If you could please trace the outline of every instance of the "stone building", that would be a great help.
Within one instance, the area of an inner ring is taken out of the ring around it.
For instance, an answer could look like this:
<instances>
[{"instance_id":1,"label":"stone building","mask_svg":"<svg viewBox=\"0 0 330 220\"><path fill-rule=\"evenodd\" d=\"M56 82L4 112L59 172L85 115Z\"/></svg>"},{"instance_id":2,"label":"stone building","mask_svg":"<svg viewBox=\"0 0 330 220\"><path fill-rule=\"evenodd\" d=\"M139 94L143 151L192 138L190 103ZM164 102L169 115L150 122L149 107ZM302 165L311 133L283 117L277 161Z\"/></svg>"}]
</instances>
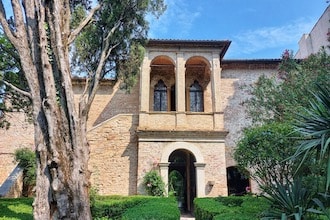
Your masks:
<instances>
[{"instance_id":1,"label":"stone building","mask_svg":"<svg viewBox=\"0 0 330 220\"><path fill-rule=\"evenodd\" d=\"M102 83L91 109L88 124L88 139L91 146L89 168L92 172L91 180L92 186L98 189L100 194L110 195L115 194L123 195L144 194L144 188L142 184L144 175L149 171L155 169L160 173L167 187L169 184L172 171L181 176L182 194L182 201L187 210L192 209L192 201L196 197L227 195L233 193L243 193L246 186L252 186L253 191L257 187L247 179L242 178L235 168L236 163L232 158L232 151L244 128L250 123L245 112L243 103L249 96L248 86L252 84L262 75L270 75L276 72L280 60L222 60L230 44L230 41L151 40L149 40L140 72L139 81L129 94L120 89L119 83L107 79ZM0 161L1 174L0 183L2 183L15 164L11 163L9 158L14 149L28 146L33 148L33 137L31 125L21 120L21 122L16 121L17 117L13 115L14 127L8 130L0 130L2 138L0 145L0 152L7 152L0 157L7 159ZM74 91L77 101L84 88L84 80L74 79L73 84Z\"/></svg>"}]
</instances>

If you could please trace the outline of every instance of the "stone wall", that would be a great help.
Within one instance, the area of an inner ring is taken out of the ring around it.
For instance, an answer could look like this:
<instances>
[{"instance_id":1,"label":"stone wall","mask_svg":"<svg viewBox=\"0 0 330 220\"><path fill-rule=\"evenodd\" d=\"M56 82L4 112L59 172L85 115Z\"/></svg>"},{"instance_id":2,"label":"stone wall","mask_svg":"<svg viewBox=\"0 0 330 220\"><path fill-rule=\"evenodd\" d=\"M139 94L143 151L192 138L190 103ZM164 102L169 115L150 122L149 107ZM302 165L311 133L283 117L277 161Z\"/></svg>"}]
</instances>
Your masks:
<instances>
[{"instance_id":1,"label":"stone wall","mask_svg":"<svg viewBox=\"0 0 330 220\"><path fill-rule=\"evenodd\" d=\"M110 80L105 80L100 83L100 86L94 99L89 113L89 117L87 123L87 129L91 129L95 124L96 121L99 117L101 113L109 102L111 101L111 99L116 93L118 89L119 83L115 84L115 82ZM79 100L85 89L85 80L83 79L76 79L74 80L73 81L73 89L76 108L78 109Z\"/></svg>"},{"instance_id":2,"label":"stone wall","mask_svg":"<svg viewBox=\"0 0 330 220\"><path fill-rule=\"evenodd\" d=\"M16 166L9 176L0 187L0 197L11 198L17 198L22 196L23 184L23 169L17 166Z\"/></svg>"},{"instance_id":3,"label":"stone wall","mask_svg":"<svg viewBox=\"0 0 330 220\"><path fill-rule=\"evenodd\" d=\"M136 194L136 190L137 158L137 145L136 134L135 134L138 123L138 119L137 115L131 115L119 115L103 123L88 132L88 138L90 145L90 154L89 169L92 173L91 180L92 187L96 188L100 194L107 195L115 194L124 195L131 195Z\"/></svg>"},{"instance_id":4,"label":"stone wall","mask_svg":"<svg viewBox=\"0 0 330 220\"><path fill-rule=\"evenodd\" d=\"M275 66L271 65L272 66L263 66L262 68L258 68L257 66L252 69L246 68L228 69L222 70L221 85L221 91L222 109L224 112L224 123L225 129L229 132L227 136L225 141L226 147L226 167L236 166L236 162L233 158L233 153L236 146L240 138L242 137L243 129L251 125L251 121L248 117L244 103L250 96L250 86L254 84L260 76L264 75L269 76L277 72L277 68L275 64ZM259 191L257 183L255 181L251 181L252 192L257 192Z\"/></svg>"},{"instance_id":5,"label":"stone wall","mask_svg":"<svg viewBox=\"0 0 330 220\"><path fill-rule=\"evenodd\" d=\"M251 121L248 117L244 103L250 96L250 86L254 84L260 76L264 75L269 76L275 73L276 69L259 69L251 70L245 69L237 70L230 69L222 71L221 84L221 90L222 110L224 113L224 124L225 130L229 132L226 138L226 149L227 167L236 165L236 162L232 158L232 151L242 134L243 129L251 125Z\"/></svg>"},{"instance_id":6,"label":"stone wall","mask_svg":"<svg viewBox=\"0 0 330 220\"><path fill-rule=\"evenodd\" d=\"M27 148L34 149L34 138L33 133L34 135L33 125L27 121L27 119L23 113L19 112L13 112L15 113L10 113L6 115L11 123L9 130L4 129L0 129L0 135L1 139L0 144L0 187L15 167L17 165L14 161L14 153L16 149L23 148Z\"/></svg>"},{"instance_id":7,"label":"stone wall","mask_svg":"<svg viewBox=\"0 0 330 220\"><path fill-rule=\"evenodd\" d=\"M112 92L110 101L102 104L105 108L100 111L91 111L92 118L95 118L95 126L88 131L88 138L90 146L90 155L89 168L92 173L91 180L92 187L96 188L100 194L109 195L113 194L128 195L136 194L137 166L137 139L136 132L138 124L138 118L139 94L138 89L139 85L137 82L129 95L125 90L121 90L118 84Z\"/></svg>"},{"instance_id":8,"label":"stone wall","mask_svg":"<svg viewBox=\"0 0 330 220\"><path fill-rule=\"evenodd\" d=\"M225 148L223 143L219 143L197 142L196 141L190 142L183 142L179 141L181 142L177 142L177 149L183 149L182 145L187 146L184 149L189 151L194 154L193 148L198 148L201 155L194 155L196 157L202 157L206 164L205 169L205 176L204 181L202 187L206 196L212 196L227 195L226 168L225 152ZM158 169L158 164L162 162L169 162L167 161L161 161L162 154L166 151L166 148L170 145L176 145L176 142L165 142L140 141L139 143L138 162L139 160L138 171L138 193L144 193L144 186L142 185L143 179L146 173L153 169ZM208 182L214 182L213 188L208 186ZM197 164L202 162L197 160ZM196 178L198 179L198 173Z\"/></svg>"}]
</instances>

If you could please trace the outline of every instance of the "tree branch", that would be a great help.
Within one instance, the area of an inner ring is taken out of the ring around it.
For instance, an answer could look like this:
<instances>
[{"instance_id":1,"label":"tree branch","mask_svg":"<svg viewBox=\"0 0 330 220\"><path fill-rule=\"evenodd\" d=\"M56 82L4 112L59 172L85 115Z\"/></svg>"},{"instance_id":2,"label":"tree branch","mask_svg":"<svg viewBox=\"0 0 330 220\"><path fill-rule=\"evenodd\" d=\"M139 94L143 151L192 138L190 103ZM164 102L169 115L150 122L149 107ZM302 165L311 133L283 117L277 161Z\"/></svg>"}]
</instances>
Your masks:
<instances>
[{"instance_id":1,"label":"tree branch","mask_svg":"<svg viewBox=\"0 0 330 220\"><path fill-rule=\"evenodd\" d=\"M15 91L31 99L32 99L32 97L31 93L30 93L19 88L8 82L4 80L0 80L2 82L7 86L8 86L14 90Z\"/></svg>"},{"instance_id":2,"label":"tree branch","mask_svg":"<svg viewBox=\"0 0 330 220\"><path fill-rule=\"evenodd\" d=\"M90 87L91 89L89 93L84 111L88 114L89 111L99 85L99 81L100 81L102 77L101 76L102 70L105 64L106 60L109 56L112 50L119 45L119 43L114 45L110 48L110 38L119 27L120 27L121 23L121 19L119 19L119 20L112 28L104 39L103 41L103 45L100 57L100 61L99 62L95 73L93 77L93 80L89 81L93 83Z\"/></svg>"},{"instance_id":3,"label":"tree branch","mask_svg":"<svg viewBox=\"0 0 330 220\"><path fill-rule=\"evenodd\" d=\"M76 29L71 32L68 39L68 43L67 43L68 45L72 43L75 39L77 36L81 31L91 20L96 11L102 6L98 5L92 9L89 14L79 25Z\"/></svg>"},{"instance_id":4,"label":"tree branch","mask_svg":"<svg viewBox=\"0 0 330 220\"><path fill-rule=\"evenodd\" d=\"M18 44L18 42L17 38L12 32L6 19L6 14L2 1L0 1L0 22L6 35L10 41L14 44Z\"/></svg>"}]
</instances>

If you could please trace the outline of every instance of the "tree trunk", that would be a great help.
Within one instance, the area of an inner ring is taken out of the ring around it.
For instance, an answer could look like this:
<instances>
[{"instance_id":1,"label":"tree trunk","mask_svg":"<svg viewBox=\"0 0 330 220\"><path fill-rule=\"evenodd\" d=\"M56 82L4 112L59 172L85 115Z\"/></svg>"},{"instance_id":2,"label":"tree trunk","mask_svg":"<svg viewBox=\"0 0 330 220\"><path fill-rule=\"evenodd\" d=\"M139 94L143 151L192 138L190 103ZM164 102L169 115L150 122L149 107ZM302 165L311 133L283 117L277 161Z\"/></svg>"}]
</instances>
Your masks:
<instances>
[{"instance_id":1,"label":"tree trunk","mask_svg":"<svg viewBox=\"0 0 330 220\"><path fill-rule=\"evenodd\" d=\"M67 44L70 32L69 26L70 18L70 6L68 0L41 1L24 1L21 7L19 0L13 0L12 3L15 21L15 30L11 29L7 23L2 1L0 1L0 21L5 33L17 50L20 57L22 68L26 76L29 86L33 104L33 113L37 162L36 198L33 204L34 208L34 219L91 219L89 200L89 180L90 174L88 170L89 148L86 136L86 125L88 109L85 104L81 103L79 111L75 108L73 92L71 86L71 79L68 50Z\"/></svg>"}]
</instances>

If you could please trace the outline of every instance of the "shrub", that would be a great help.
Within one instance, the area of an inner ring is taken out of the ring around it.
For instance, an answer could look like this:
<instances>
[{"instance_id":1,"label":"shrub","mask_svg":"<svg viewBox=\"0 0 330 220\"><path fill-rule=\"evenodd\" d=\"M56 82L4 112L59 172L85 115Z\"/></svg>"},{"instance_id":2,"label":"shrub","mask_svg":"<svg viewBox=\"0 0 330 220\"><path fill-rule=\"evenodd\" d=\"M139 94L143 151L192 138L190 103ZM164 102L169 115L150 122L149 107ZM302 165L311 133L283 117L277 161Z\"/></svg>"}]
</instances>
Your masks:
<instances>
[{"instance_id":1,"label":"shrub","mask_svg":"<svg viewBox=\"0 0 330 220\"><path fill-rule=\"evenodd\" d=\"M263 210L267 209L269 206L264 198L247 196L241 197L237 197L232 196L232 197L205 198L197 198L194 200L195 208L195 216L196 220L216 220L220 219L229 220L249 220L260 219L261 214Z\"/></svg>"},{"instance_id":2,"label":"shrub","mask_svg":"<svg viewBox=\"0 0 330 220\"><path fill-rule=\"evenodd\" d=\"M17 163L18 161L18 166L22 168L23 170L23 193L22 191L23 196L28 196L32 194L32 190L36 183L36 156L34 152L30 149L26 148L21 148L16 150L14 154L15 156L14 158Z\"/></svg>"},{"instance_id":3,"label":"shrub","mask_svg":"<svg viewBox=\"0 0 330 220\"><path fill-rule=\"evenodd\" d=\"M263 219L268 219L281 218L284 216L289 218L293 216L301 218L306 218L308 215L307 210L312 204L312 197L310 191L304 187L303 187L302 183L300 179L295 179L295 180L286 184L282 184L277 182L274 185L273 189L265 198L270 201L271 205L270 209L266 210L264 214L265 218Z\"/></svg>"},{"instance_id":4,"label":"shrub","mask_svg":"<svg viewBox=\"0 0 330 220\"><path fill-rule=\"evenodd\" d=\"M123 220L151 220L155 219L160 220L176 220L180 218L180 212L177 206L177 202L176 201L173 197L171 198L164 198L157 197L159 198L150 198L146 199L146 201L139 204L131 208L126 210L122 217Z\"/></svg>"},{"instance_id":5,"label":"shrub","mask_svg":"<svg viewBox=\"0 0 330 220\"><path fill-rule=\"evenodd\" d=\"M228 197L217 197L216 200L217 201L221 203L226 206L233 207L237 206L241 206L243 202L243 198L242 197L238 197L230 196Z\"/></svg>"},{"instance_id":6,"label":"shrub","mask_svg":"<svg viewBox=\"0 0 330 220\"><path fill-rule=\"evenodd\" d=\"M146 173L146 175L144 177L143 184L148 195L155 196L164 196L165 190L165 185L157 171L153 170Z\"/></svg>"},{"instance_id":7,"label":"shrub","mask_svg":"<svg viewBox=\"0 0 330 220\"><path fill-rule=\"evenodd\" d=\"M221 213L219 209L220 203L213 198L196 198L194 201L195 216L196 220L212 220L214 216L215 216Z\"/></svg>"},{"instance_id":8,"label":"shrub","mask_svg":"<svg viewBox=\"0 0 330 220\"><path fill-rule=\"evenodd\" d=\"M142 202L145 198L146 197L142 197L136 196L137 197L109 196L95 196L94 199L93 205L91 208L92 216L95 218L101 218L105 217L109 219L120 219L123 213L128 209L137 205Z\"/></svg>"}]
</instances>

